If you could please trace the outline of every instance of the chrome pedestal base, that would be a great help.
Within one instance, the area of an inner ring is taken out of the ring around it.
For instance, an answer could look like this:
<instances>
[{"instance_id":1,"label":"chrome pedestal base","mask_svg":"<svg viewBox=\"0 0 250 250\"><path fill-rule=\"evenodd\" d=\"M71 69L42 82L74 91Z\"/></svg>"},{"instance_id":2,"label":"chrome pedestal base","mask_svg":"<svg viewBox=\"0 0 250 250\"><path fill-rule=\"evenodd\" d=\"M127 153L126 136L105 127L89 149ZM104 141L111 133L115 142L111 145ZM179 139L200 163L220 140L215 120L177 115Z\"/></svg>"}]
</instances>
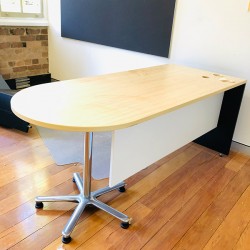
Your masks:
<instances>
[{"instance_id":1,"label":"chrome pedestal base","mask_svg":"<svg viewBox=\"0 0 250 250\"><path fill-rule=\"evenodd\" d=\"M43 202L74 202L78 203L78 204L62 232L63 237L62 239L63 243L70 243L71 239L70 235L74 228L77 222L84 210L87 205L92 205L112 215L118 219L122 221L121 226L123 228L127 228L132 220L126 215L98 200L97 201L97 197L114 190L119 189L123 192L125 184L126 183L122 182L112 187L108 187L108 186L93 192L91 192L91 184L92 150L92 142L93 134L88 131L85 135L85 156L84 180L84 182L79 173L73 173L73 179L76 184L78 188L80 193L77 195L50 196L39 196L35 198L36 204L36 208L43 208Z\"/></svg>"},{"instance_id":2,"label":"chrome pedestal base","mask_svg":"<svg viewBox=\"0 0 250 250\"><path fill-rule=\"evenodd\" d=\"M54 196L39 196L35 198L36 203L38 208L42 202L77 202L78 204L66 225L65 226L62 232L63 238L68 238L76 225L79 218L87 205L92 205L106 212L120 220L126 223L130 223L130 218L126 215L98 200L97 201L97 197L114 190L121 188L125 186L124 181L112 187L105 187L96 191L90 193L90 197L86 197L83 193L83 182L81 177L79 173L74 173L73 177L78 188L81 194L76 195Z\"/></svg>"}]
</instances>

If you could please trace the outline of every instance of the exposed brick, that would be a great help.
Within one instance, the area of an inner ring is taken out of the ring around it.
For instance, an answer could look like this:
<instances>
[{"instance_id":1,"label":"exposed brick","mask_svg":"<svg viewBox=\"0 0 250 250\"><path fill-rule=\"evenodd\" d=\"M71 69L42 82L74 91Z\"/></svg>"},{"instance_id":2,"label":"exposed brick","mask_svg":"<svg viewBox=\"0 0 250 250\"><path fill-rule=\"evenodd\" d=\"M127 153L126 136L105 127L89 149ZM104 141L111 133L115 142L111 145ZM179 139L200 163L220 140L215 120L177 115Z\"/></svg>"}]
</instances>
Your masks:
<instances>
[{"instance_id":1,"label":"exposed brick","mask_svg":"<svg viewBox=\"0 0 250 250\"><path fill-rule=\"evenodd\" d=\"M16 61L12 61L8 62L8 64L10 67L14 67L16 63L14 62Z\"/></svg>"},{"instance_id":2,"label":"exposed brick","mask_svg":"<svg viewBox=\"0 0 250 250\"><path fill-rule=\"evenodd\" d=\"M1 67L0 72L1 75L10 73L12 70L11 68L2 68Z\"/></svg>"},{"instance_id":3,"label":"exposed brick","mask_svg":"<svg viewBox=\"0 0 250 250\"><path fill-rule=\"evenodd\" d=\"M29 72L29 76L34 75L44 74L41 69L36 69L38 70L30 70Z\"/></svg>"},{"instance_id":4,"label":"exposed brick","mask_svg":"<svg viewBox=\"0 0 250 250\"><path fill-rule=\"evenodd\" d=\"M36 75L48 73L49 66L48 61L48 29L43 27L0 27L0 49L0 68L0 74L4 75L4 79L8 79L26 76L29 75Z\"/></svg>"},{"instance_id":5,"label":"exposed brick","mask_svg":"<svg viewBox=\"0 0 250 250\"><path fill-rule=\"evenodd\" d=\"M37 59L32 59L32 64L38 64L39 62L39 60Z\"/></svg>"},{"instance_id":6,"label":"exposed brick","mask_svg":"<svg viewBox=\"0 0 250 250\"><path fill-rule=\"evenodd\" d=\"M23 66L19 67L15 67L13 68L13 72L19 72L26 71L27 70L27 66Z\"/></svg>"},{"instance_id":7,"label":"exposed brick","mask_svg":"<svg viewBox=\"0 0 250 250\"><path fill-rule=\"evenodd\" d=\"M21 54L23 51L22 47L21 49L15 49L15 54Z\"/></svg>"},{"instance_id":8,"label":"exposed brick","mask_svg":"<svg viewBox=\"0 0 250 250\"><path fill-rule=\"evenodd\" d=\"M33 48L37 47L41 48L41 41L27 41L27 47L29 48Z\"/></svg>"},{"instance_id":9,"label":"exposed brick","mask_svg":"<svg viewBox=\"0 0 250 250\"><path fill-rule=\"evenodd\" d=\"M48 52L48 47L46 46L42 46L41 49L42 52Z\"/></svg>"},{"instance_id":10,"label":"exposed brick","mask_svg":"<svg viewBox=\"0 0 250 250\"><path fill-rule=\"evenodd\" d=\"M42 67L44 69L48 69L49 67L49 65L47 64L43 64Z\"/></svg>"},{"instance_id":11,"label":"exposed brick","mask_svg":"<svg viewBox=\"0 0 250 250\"><path fill-rule=\"evenodd\" d=\"M29 35L36 35L40 34L40 31L42 30L35 28L26 28L26 34Z\"/></svg>"},{"instance_id":12,"label":"exposed brick","mask_svg":"<svg viewBox=\"0 0 250 250\"><path fill-rule=\"evenodd\" d=\"M30 59L26 59L25 61L24 59L25 65L31 65L32 64L32 60Z\"/></svg>"},{"instance_id":13,"label":"exposed brick","mask_svg":"<svg viewBox=\"0 0 250 250\"><path fill-rule=\"evenodd\" d=\"M7 62L3 60L1 60L0 63L0 68L5 68L9 66Z\"/></svg>"},{"instance_id":14,"label":"exposed brick","mask_svg":"<svg viewBox=\"0 0 250 250\"><path fill-rule=\"evenodd\" d=\"M30 65L32 66L28 66L28 70L30 70L41 69L41 65Z\"/></svg>"},{"instance_id":15,"label":"exposed brick","mask_svg":"<svg viewBox=\"0 0 250 250\"><path fill-rule=\"evenodd\" d=\"M21 41L35 41L36 40L36 36L28 35L26 36L22 36L20 37Z\"/></svg>"},{"instance_id":16,"label":"exposed brick","mask_svg":"<svg viewBox=\"0 0 250 250\"><path fill-rule=\"evenodd\" d=\"M41 46L48 46L48 41L42 41L41 44Z\"/></svg>"},{"instance_id":17,"label":"exposed brick","mask_svg":"<svg viewBox=\"0 0 250 250\"><path fill-rule=\"evenodd\" d=\"M7 80L10 79L11 79L10 74L4 74L2 75L3 79Z\"/></svg>"},{"instance_id":18,"label":"exposed brick","mask_svg":"<svg viewBox=\"0 0 250 250\"><path fill-rule=\"evenodd\" d=\"M21 71L23 72L15 72L11 73L11 78L14 79L12 78L26 77L31 75L30 72L26 71Z\"/></svg>"},{"instance_id":19,"label":"exposed brick","mask_svg":"<svg viewBox=\"0 0 250 250\"><path fill-rule=\"evenodd\" d=\"M14 42L11 44L11 48L17 48L26 47L26 43L24 42Z\"/></svg>"},{"instance_id":20,"label":"exposed brick","mask_svg":"<svg viewBox=\"0 0 250 250\"><path fill-rule=\"evenodd\" d=\"M48 35L37 35L36 38L36 40L40 41L43 40L48 40Z\"/></svg>"},{"instance_id":21,"label":"exposed brick","mask_svg":"<svg viewBox=\"0 0 250 250\"><path fill-rule=\"evenodd\" d=\"M0 49L3 49L10 48L10 43L8 42L3 42L5 43L0 43Z\"/></svg>"},{"instance_id":22,"label":"exposed brick","mask_svg":"<svg viewBox=\"0 0 250 250\"><path fill-rule=\"evenodd\" d=\"M48 58L39 58L40 65L41 64L48 64Z\"/></svg>"},{"instance_id":23,"label":"exposed brick","mask_svg":"<svg viewBox=\"0 0 250 250\"><path fill-rule=\"evenodd\" d=\"M24 60L18 60L20 61L16 61L16 65L14 66L21 67L19 66L24 66L25 64Z\"/></svg>"},{"instance_id":24,"label":"exposed brick","mask_svg":"<svg viewBox=\"0 0 250 250\"><path fill-rule=\"evenodd\" d=\"M8 55L8 51L11 49L0 49L0 58L1 62L5 62L3 61L7 62L9 57Z\"/></svg>"},{"instance_id":25,"label":"exposed brick","mask_svg":"<svg viewBox=\"0 0 250 250\"><path fill-rule=\"evenodd\" d=\"M46 34L44 35L48 34L48 29L41 29L41 34Z\"/></svg>"},{"instance_id":26,"label":"exposed brick","mask_svg":"<svg viewBox=\"0 0 250 250\"><path fill-rule=\"evenodd\" d=\"M20 36L16 35L10 35L12 36L8 35L3 35L1 36L0 37L0 41L3 42L11 42L9 43L14 42L20 42Z\"/></svg>"},{"instance_id":27,"label":"exposed brick","mask_svg":"<svg viewBox=\"0 0 250 250\"><path fill-rule=\"evenodd\" d=\"M10 30L10 34L13 35L24 35L25 31L25 29L23 28L11 28Z\"/></svg>"},{"instance_id":28,"label":"exposed brick","mask_svg":"<svg viewBox=\"0 0 250 250\"><path fill-rule=\"evenodd\" d=\"M4 28L0 27L0 35L9 35L10 33L8 28Z\"/></svg>"}]
</instances>

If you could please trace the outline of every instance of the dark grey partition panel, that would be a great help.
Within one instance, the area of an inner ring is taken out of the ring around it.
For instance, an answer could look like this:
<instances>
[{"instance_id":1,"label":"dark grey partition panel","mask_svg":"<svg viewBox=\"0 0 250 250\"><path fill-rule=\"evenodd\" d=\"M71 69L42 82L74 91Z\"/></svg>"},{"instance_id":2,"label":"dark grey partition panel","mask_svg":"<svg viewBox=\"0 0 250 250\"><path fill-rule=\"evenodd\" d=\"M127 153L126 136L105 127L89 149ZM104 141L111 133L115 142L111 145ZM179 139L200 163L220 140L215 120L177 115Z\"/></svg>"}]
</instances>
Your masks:
<instances>
[{"instance_id":1,"label":"dark grey partition panel","mask_svg":"<svg viewBox=\"0 0 250 250\"><path fill-rule=\"evenodd\" d=\"M171 35L173 19L175 4L175 0L72 0L61 0L61 35L65 37L90 42L130 50L159 56L168 57Z\"/></svg>"}]
</instances>

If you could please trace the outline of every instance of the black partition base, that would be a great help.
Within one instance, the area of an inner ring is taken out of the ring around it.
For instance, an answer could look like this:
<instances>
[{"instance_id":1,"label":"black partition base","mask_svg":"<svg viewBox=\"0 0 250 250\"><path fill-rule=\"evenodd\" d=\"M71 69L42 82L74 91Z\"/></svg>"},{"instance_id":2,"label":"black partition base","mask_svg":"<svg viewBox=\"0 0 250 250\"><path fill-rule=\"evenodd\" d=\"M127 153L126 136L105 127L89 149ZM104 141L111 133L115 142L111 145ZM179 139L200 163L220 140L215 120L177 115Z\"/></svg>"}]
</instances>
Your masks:
<instances>
[{"instance_id":1,"label":"black partition base","mask_svg":"<svg viewBox=\"0 0 250 250\"><path fill-rule=\"evenodd\" d=\"M0 89L0 126L4 126L2 127L17 129L24 132L28 132L30 127L31 127L29 123L19 118L12 112L10 102L13 95L18 91L18 87L20 87L20 83L28 86L32 86L45 83L51 82L51 74L44 74L42 75L30 76L17 79L13 79L5 80L6 84L7 82L8 87L4 89ZM18 80L22 79L22 81Z\"/></svg>"},{"instance_id":2,"label":"black partition base","mask_svg":"<svg viewBox=\"0 0 250 250\"><path fill-rule=\"evenodd\" d=\"M0 126L2 126L6 128L12 128L20 130L24 132L28 132L30 126L28 122L24 121L16 116L12 111L10 105L10 101L12 97L12 94L8 93L1 93L0 91Z\"/></svg>"},{"instance_id":3,"label":"black partition base","mask_svg":"<svg viewBox=\"0 0 250 250\"><path fill-rule=\"evenodd\" d=\"M229 154L233 136L238 116L245 87L245 84L229 90L224 93L221 109L218 122L217 127L200 137L193 141L194 142L214 150L220 153L227 155Z\"/></svg>"}]
</instances>

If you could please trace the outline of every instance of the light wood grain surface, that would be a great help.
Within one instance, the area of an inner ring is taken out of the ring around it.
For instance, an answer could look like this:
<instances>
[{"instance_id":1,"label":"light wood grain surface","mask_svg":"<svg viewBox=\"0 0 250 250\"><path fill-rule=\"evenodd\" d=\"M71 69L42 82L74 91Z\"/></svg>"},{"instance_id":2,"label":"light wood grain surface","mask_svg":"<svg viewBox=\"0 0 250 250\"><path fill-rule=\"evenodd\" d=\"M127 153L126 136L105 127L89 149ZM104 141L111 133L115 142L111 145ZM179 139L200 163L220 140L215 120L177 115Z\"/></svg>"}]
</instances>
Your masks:
<instances>
[{"instance_id":1,"label":"light wood grain surface","mask_svg":"<svg viewBox=\"0 0 250 250\"><path fill-rule=\"evenodd\" d=\"M227 90L246 83L246 80L205 71L176 65L163 65L153 67L112 74L51 83L34 86L23 90L13 96L11 103L11 108L16 115L32 124L50 128L68 131L84 131L89 132L114 130L129 127L148 120L213 95L223 92Z\"/></svg>"}]
</instances>

